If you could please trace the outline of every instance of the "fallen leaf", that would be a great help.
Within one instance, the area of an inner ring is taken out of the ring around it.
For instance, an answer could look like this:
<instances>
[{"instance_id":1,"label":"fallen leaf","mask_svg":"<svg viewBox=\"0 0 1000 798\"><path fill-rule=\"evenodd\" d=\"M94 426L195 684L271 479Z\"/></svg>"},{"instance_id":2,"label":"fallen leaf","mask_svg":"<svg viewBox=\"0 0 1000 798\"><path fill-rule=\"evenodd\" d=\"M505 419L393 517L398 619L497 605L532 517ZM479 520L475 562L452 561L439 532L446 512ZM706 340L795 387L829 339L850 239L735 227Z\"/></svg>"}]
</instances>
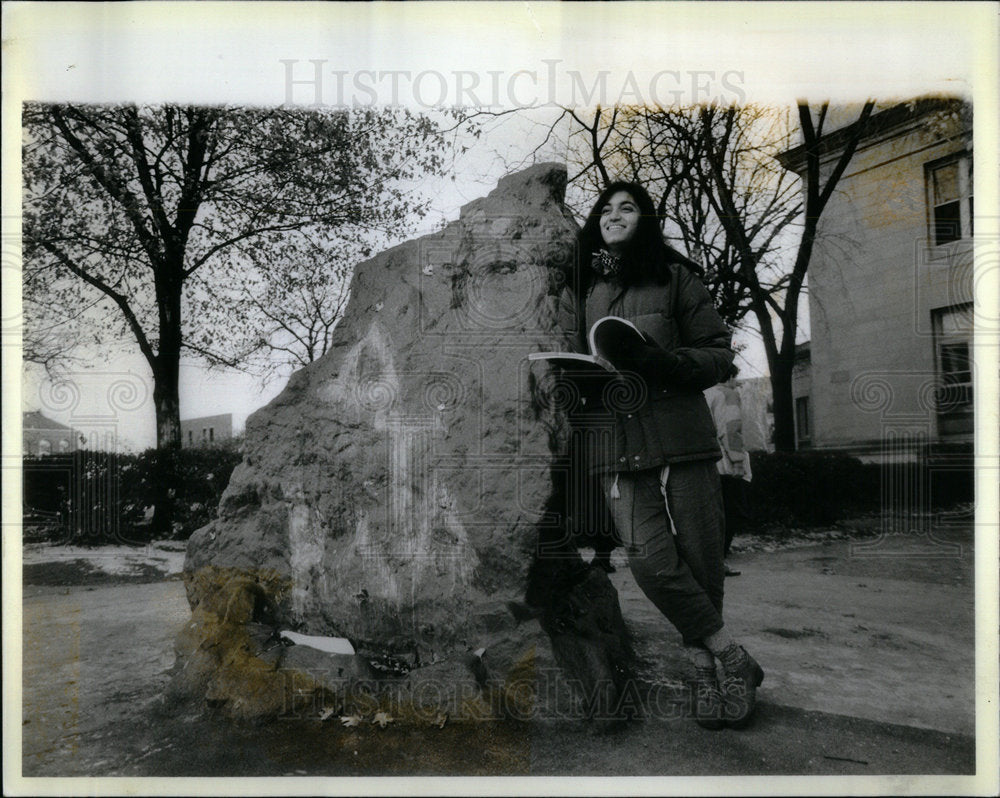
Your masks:
<instances>
[{"instance_id":1,"label":"fallen leaf","mask_svg":"<svg viewBox=\"0 0 1000 798\"><path fill-rule=\"evenodd\" d=\"M374 716L372 720L373 724L378 724L381 728L385 728L386 725L393 722L393 718L387 713L383 711L379 711Z\"/></svg>"},{"instance_id":2,"label":"fallen leaf","mask_svg":"<svg viewBox=\"0 0 1000 798\"><path fill-rule=\"evenodd\" d=\"M354 714L347 716L341 716L340 719L341 722L344 726L349 727L357 726L363 719L360 715Z\"/></svg>"},{"instance_id":3,"label":"fallen leaf","mask_svg":"<svg viewBox=\"0 0 1000 798\"><path fill-rule=\"evenodd\" d=\"M448 720L448 713L439 713L435 719L434 724L439 728L443 728Z\"/></svg>"}]
</instances>

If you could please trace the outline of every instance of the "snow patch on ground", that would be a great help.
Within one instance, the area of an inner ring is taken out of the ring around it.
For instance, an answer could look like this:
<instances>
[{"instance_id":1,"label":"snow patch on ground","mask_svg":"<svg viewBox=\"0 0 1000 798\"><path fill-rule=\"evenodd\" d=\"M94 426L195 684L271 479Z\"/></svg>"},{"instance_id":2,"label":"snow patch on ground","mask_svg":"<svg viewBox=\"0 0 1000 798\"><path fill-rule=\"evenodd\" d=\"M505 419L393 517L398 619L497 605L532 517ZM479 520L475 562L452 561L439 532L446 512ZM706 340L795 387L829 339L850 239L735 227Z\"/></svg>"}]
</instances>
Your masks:
<instances>
[{"instance_id":1,"label":"snow patch on ground","mask_svg":"<svg viewBox=\"0 0 1000 798\"><path fill-rule=\"evenodd\" d=\"M83 560L94 569L111 575L124 576L142 572L144 566L155 568L166 576L179 575L183 569L186 545L184 541L156 541L143 546L113 546L87 547L46 543L25 544L22 551L23 565L28 565Z\"/></svg>"}]
</instances>

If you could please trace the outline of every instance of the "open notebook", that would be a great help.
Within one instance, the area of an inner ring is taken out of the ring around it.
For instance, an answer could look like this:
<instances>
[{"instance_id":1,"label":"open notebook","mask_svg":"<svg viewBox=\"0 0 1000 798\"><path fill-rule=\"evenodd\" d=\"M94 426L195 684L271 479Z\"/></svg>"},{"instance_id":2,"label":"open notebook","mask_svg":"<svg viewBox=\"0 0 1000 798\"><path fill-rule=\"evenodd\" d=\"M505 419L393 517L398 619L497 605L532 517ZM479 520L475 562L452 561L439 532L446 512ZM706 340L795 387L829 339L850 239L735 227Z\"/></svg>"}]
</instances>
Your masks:
<instances>
[{"instance_id":1,"label":"open notebook","mask_svg":"<svg viewBox=\"0 0 1000 798\"><path fill-rule=\"evenodd\" d=\"M592 326L588 335L589 354L566 352L539 352L529 354L529 360L545 360L569 372L583 375L611 377L619 373L608 354L617 351L624 347L649 343L649 339L633 324L625 319L614 316L606 316L596 321Z\"/></svg>"}]
</instances>

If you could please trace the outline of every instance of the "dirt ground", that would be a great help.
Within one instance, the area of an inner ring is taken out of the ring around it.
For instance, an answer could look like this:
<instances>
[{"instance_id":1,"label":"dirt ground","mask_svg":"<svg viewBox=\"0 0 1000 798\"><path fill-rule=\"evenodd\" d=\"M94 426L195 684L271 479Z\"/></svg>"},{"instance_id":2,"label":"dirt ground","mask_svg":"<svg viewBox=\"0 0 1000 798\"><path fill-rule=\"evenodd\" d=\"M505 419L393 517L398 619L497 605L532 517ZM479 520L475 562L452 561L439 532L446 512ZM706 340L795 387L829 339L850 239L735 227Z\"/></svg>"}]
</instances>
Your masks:
<instances>
[{"instance_id":1,"label":"dirt ground","mask_svg":"<svg viewBox=\"0 0 1000 798\"><path fill-rule=\"evenodd\" d=\"M603 735L579 721L447 725L442 729L354 728L303 716L258 726L231 724L207 711L167 712L160 697L173 659L173 637L189 615L181 581L161 570L106 574L81 560L26 559L23 603L22 772L24 776L329 776L394 775L615 776L654 776L974 774L975 770L974 617L972 528L968 523L936 541L902 536L866 542L834 540L771 550L755 542L742 545L730 563L743 574L727 580L727 624L767 670L754 725L743 731L708 732L689 720L652 714ZM613 579L653 681L676 682L686 673L678 638L634 585L619 549Z\"/></svg>"}]
</instances>

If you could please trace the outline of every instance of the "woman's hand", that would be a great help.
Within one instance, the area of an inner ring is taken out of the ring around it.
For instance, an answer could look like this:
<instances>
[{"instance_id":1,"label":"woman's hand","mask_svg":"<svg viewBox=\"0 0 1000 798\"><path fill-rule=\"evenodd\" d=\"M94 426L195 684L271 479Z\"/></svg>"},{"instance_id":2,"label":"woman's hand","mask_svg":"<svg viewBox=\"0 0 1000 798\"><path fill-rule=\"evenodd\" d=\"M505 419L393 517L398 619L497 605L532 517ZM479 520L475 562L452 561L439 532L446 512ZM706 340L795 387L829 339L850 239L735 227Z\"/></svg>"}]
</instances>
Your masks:
<instances>
[{"instance_id":1,"label":"woman's hand","mask_svg":"<svg viewBox=\"0 0 1000 798\"><path fill-rule=\"evenodd\" d=\"M660 383L669 382L671 375L679 364L678 356L653 344L642 344L624 347L612 357L612 362L619 370L636 372L646 381L652 383Z\"/></svg>"}]
</instances>

